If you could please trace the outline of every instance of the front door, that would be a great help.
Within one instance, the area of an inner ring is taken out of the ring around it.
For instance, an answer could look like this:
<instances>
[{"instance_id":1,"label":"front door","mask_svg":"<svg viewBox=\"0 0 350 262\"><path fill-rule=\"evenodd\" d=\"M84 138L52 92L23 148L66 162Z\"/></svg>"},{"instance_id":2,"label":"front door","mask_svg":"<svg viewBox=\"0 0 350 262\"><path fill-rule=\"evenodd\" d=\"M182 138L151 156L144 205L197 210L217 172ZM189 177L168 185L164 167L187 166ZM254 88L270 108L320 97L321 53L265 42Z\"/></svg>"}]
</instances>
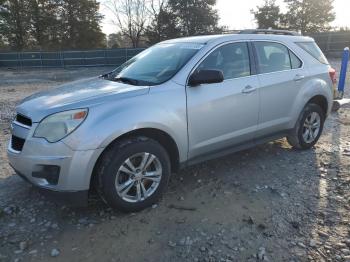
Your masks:
<instances>
[{"instance_id":1,"label":"front door","mask_svg":"<svg viewBox=\"0 0 350 262\"><path fill-rule=\"evenodd\" d=\"M208 55L199 65L195 70L206 69L210 69L221 70L224 75L224 82L215 84L204 84L194 87L187 86L188 134L189 136L189 158L193 158L200 155L208 153L213 153L218 150L248 141L253 139L257 128L258 120L259 98L258 91L259 83L256 75L251 74L248 45L244 42L226 44L218 47Z\"/></svg>"}]
</instances>

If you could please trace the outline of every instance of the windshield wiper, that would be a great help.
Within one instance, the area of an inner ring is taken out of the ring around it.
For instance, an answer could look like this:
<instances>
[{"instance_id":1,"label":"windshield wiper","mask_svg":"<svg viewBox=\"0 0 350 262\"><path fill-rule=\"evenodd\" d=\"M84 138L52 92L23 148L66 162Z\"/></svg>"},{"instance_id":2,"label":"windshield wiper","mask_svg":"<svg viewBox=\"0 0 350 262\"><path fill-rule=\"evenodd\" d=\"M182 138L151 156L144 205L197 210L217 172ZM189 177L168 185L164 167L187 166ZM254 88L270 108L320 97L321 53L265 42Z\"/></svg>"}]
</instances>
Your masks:
<instances>
[{"instance_id":1,"label":"windshield wiper","mask_svg":"<svg viewBox=\"0 0 350 262\"><path fill-rule=\"evenodd\" d=\"M141 86L146 85L144 86L150 85L154 85L155 83L143 80L139 80L127 77L116 77L111 80L119 82L128 83L132 85Z\"/></svg>"},{"instance_id":2,"label":"windshield wiper","mask_svg":"<svg viewBox=\"0 0 350 262\"><path fill-rule=\"evenodd\" d=\"M103 74L99 76L101 78L108 79L113 72L114 71Z\"/></svg>"},{"instance_id":3,"label":"windshield wiper","mask_svg":"<svg viewBox=\"0 0 350 262\"><path fill-rule=\"evenodd\" d=\"M125 77L117 77L112 80L119 82L128 83L132 85L137 85L139 84L139 80L131 78Z\"/></svg>"}]
</instances>

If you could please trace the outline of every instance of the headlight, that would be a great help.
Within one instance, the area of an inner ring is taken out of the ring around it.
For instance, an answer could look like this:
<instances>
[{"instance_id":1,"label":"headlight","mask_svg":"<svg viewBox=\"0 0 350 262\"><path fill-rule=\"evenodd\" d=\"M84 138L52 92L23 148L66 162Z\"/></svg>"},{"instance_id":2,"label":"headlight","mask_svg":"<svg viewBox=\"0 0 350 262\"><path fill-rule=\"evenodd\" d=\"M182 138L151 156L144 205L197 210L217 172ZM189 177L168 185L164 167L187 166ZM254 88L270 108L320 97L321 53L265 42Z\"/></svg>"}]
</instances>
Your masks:
<instances>
[{"instance_id":1,"label":"headlight","mask_svg":"<svg viewBox=\"0 0 350 262\"><path fill-rule=\"evenodd\" d=\"M56 142L62 139L74 131L85 119L88 113L88 109L76 109L78 110L73 110L61 112L51 115L43 119L39 124L36 129L34 133L34 137L38 137L43 138L50 142Z\"/></svg>"}]
</instances>

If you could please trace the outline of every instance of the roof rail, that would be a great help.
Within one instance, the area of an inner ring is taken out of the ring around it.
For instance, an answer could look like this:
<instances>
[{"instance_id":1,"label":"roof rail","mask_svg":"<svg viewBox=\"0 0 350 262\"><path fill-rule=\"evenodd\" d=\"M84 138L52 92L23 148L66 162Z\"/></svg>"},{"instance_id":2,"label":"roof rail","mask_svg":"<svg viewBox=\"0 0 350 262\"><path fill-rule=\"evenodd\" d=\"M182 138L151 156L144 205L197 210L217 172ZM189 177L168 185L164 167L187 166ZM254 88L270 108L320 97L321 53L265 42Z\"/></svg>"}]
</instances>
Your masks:
<instances>
[{"instance_id":1,"label":"roof rail","mask_svg":"<svg viewBox=\"0 0 350 262\"><path fill-rule=\"evenodd\" d=\"M268 34L283 35L298 36L302 35L299 33L294 31L282 30L264 29L245 29L247 30L243 30L239 31L239 34Z\"/></svg>"},{"instance_id":2,"label":"roof rail","mask_svg":"<svg viewBox=\"0 0 350 262\"><path fill-rule=\"evenodd\" d=\"M221 34L237 34L241 32L243 30L226 30L221 32L223 33Z\"/></svg>"}]
</instances>

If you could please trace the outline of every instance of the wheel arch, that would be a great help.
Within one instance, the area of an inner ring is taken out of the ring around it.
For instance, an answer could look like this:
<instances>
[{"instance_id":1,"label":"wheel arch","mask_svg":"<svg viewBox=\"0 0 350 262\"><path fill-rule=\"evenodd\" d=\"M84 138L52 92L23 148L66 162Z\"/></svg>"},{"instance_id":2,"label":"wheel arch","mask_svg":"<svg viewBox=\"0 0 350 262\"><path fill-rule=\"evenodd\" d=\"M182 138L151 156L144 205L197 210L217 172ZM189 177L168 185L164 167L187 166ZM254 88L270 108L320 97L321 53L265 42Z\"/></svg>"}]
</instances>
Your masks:
<instances>
[{"instance_id":1,"label":"wheel arch","mask_svg":"<svg viewBox=\"0 0 350 262\"><path fill-rule=\"evenodd\" d=\"M119 136L109 143L99 156L95 162L94 166L90 180L90 189L93 184L97 182L97 169L99 165L102 158L109 148L115 143L119 141L133 137L138 137L143 136L154 140L161 144L168 153L170 159L171 165L171 171L176 173L179 169L180 165L180 158L178 146L173 138L166 132L159 129L153 128L139 128L141 129L136 129L123 134Z\"/></svg>"},{"instance_id":2,"label":"wheel arch","mask_svg":"<svg viewBox=\"0 0 350 262\"><path fill-rule=\"evenodd\" d=\"M306 104L310 104L311 103L316 104L321 107L326 117L329 108L328 107L328 101L326 97L322 95L315 95L317 96L313 96L311 99L310 98Z\"/></svg>"}]
</instances>

